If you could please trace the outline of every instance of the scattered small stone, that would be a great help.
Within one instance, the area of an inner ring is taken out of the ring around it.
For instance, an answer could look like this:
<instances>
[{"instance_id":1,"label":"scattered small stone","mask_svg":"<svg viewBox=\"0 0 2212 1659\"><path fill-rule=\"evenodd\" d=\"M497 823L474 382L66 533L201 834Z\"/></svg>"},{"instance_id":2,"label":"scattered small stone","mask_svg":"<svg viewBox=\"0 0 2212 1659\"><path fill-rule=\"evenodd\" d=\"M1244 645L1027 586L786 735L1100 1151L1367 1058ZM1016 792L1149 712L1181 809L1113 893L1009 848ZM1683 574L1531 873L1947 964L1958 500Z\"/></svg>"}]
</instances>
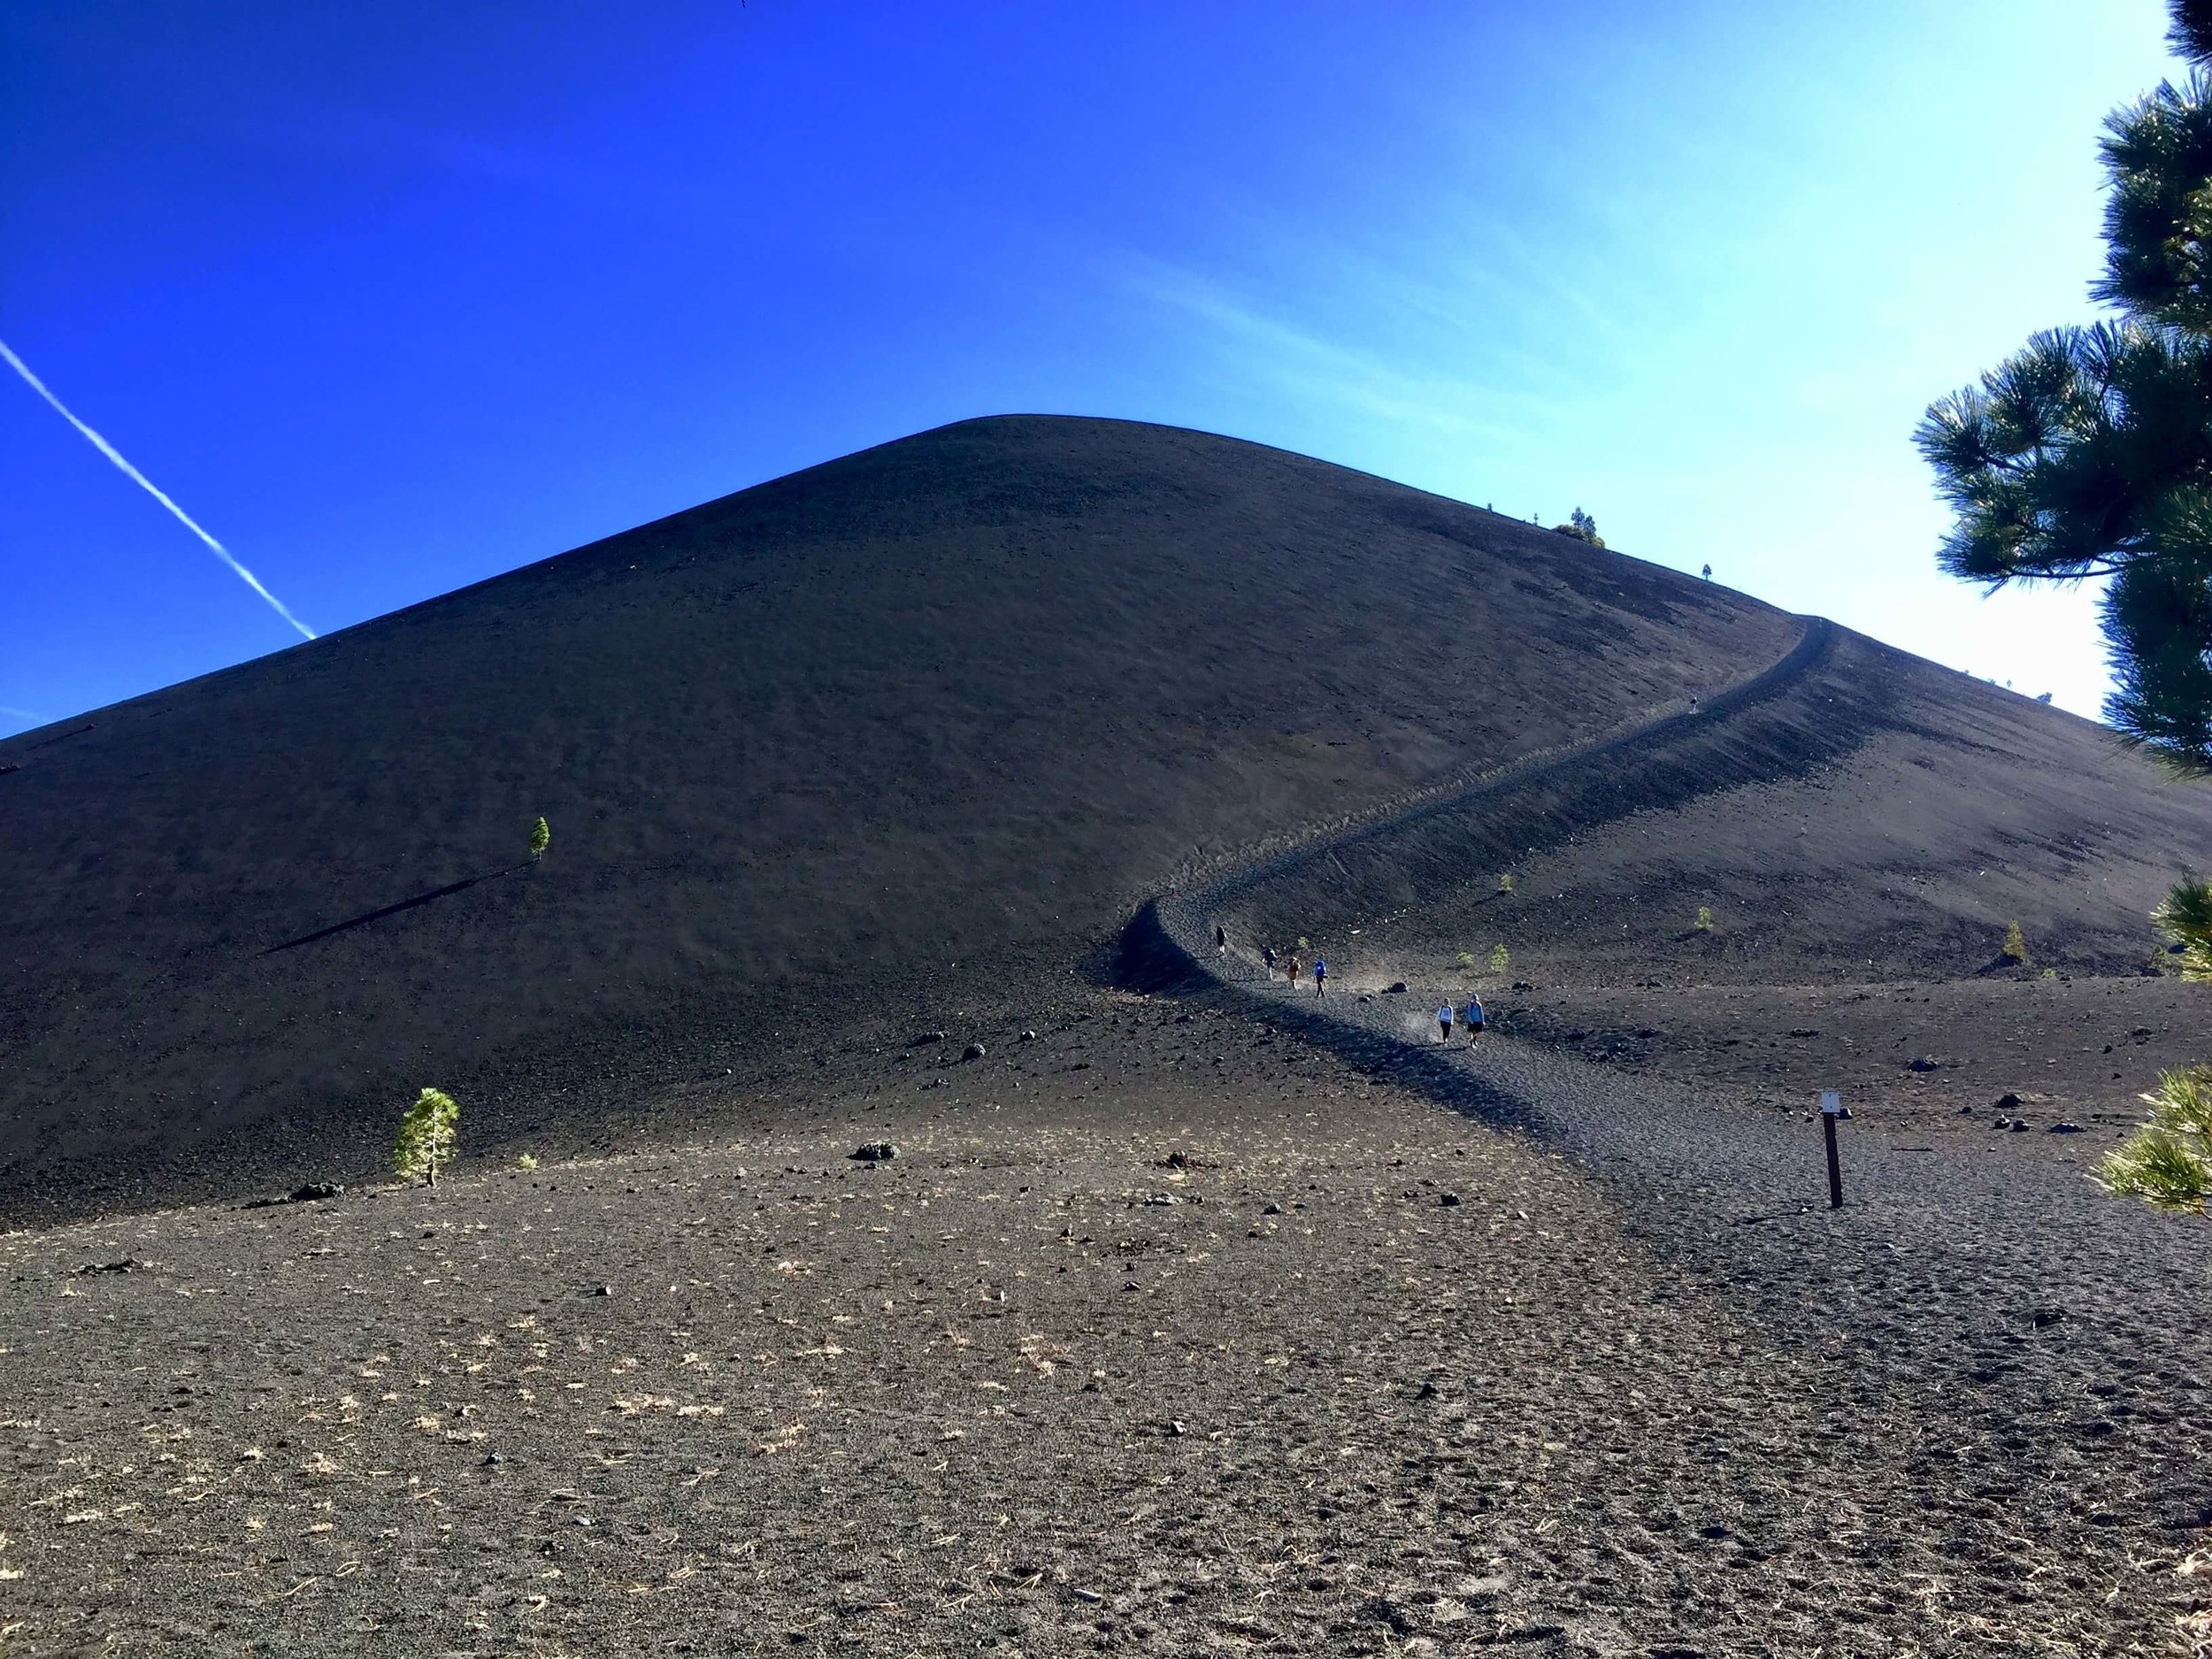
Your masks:
<instances>
[{"instance_id":1,"label":"scattered small stone","mask_svg":"<svg viewBox=\"0 0 2212 1659\"><path fill-rule=\"evenodd\" d=\"M1417 1397L1422 1399L1432 1399L1437 1397L1440 1392L1435 1383L1432 1380L1424 1380L1417 1392Z\"/></svg>"},{"instance_id":2,"label":"scattered small stone","mask_svg":"<svg viewBox=\"0 0 2212 1659\"><path fill-rule=\"evenodd\" d=\"M148 1263L127 1257L115 1262L82 1265L76 1271L81 1275L128 1273L144 1270Z\"/></svg>"},{"instance_id":3,"label":"scattered small stone","mask_svg":"<svg viewBox=\"0 0 2212 1659\"><path fill-rule=\"evenodd\" d=\"M1440 1207L1458 1207L1462 1202L1459 1194L1447 1191L1440 1195L1439 1203Z\"/></svg>"},{"instance_id":4,"label":"scattered small stone","mask_svg":"<svg viewBox=\"0 0 2212 1659\"><path fill-rule=\"evenodd\" d=\"M1263 1208L1262 1214L1269 1216L1278 1216L1283 1213L1282 1208L1279 1203L1270 1202Z\"/></svg>"},{"instance_id":5,"label":"scattered small stone","mask_svg":"<svg viewBox=\"0 0 2212 1659\"><path fill-rule=\"evenodd\" d=\"M1164 1207L1175 1205L1179 1202L1174 1194L1164 1193L1155 1193L1143 1201L1148 1207Z\"/></svg>"},{"instance_id":6,"label":"scattered small stone","mask_svg":"<svg viewBox=\"0 0 2212 1659\"><path fill-rule=\"evenodd\" d=\"M863 1143L849 1155L849 1159L868 1163L889 1161L896 1157L898 1153L895 1144L887 1141Z\"/></svg>"},{"instance_id":7,"label":"scattered small stone","mask_svg":"<svg viewBox=\"0 0 2212 1659\"><path fill-rule=\"evenodd\" d=\"M1122 1287L1123 1292L1137 1292L1141 1287L1136 1280L1131 1279L1125 1282Z\"/></svg>"},{"instance_id":8,"label":"scattered small stone","mask_svg":"<svg viewBox=\"0 0 2212 1659\"><path fill-rule=\"evenodd\" d=\"M1919 1073L1932 1072L1940 1069L1940 1063L1926 1056L1919 1056L1908 1062L1906 1069Z\"/></svg>"},{"instance_id":9,"label":"scattered small stone","mask_svg":"<svg viewBox=\"0 0 2212 1659\"><path fill-rule=\"evenodd\" d=\"M1171 1435L1179 1437L1187 1434L1188 1431L1186 1422L1179 1420L1171 1420L1169 1426Z\"/></svg>"},{"instance_id":10,"label":"scattered small stone","mask_svg":"<svg viewBox=\"0 0 2212 1659\"><path fill-rule=\"evenodd\" d=\"M1025 1042L1031 1042L1038 1040L1038 1034L1033 1028L1024 1028L1019 1034L1019 1041Z\"/></svg>"},{"instance_id":11,"label":"scattered small stone","mask_svg":"<svg viewBox=\"0 0 2212 1659\"><path fill-rule=\"evenodd\" d=\"M987 1050L984 1045L979 1042L970 1041L964 1048L962 1056L963 1061L975 1061L986 1057Z\"/></svg>"},{"instance_id":12,"label":"scattered small stone","mask_svg":"<svg viewBox=\"0 0 2212 1659\"><path fill-rule=\"evenodd\" d=\"M1511 983L1510 988L1516 992L1532 992L1535 987L1533 983L1524 979L1517 979Z\"/></svg>"},{"instance_id":13,"label":"scattered small stone","mask_svg":"<svg viewBox=\"0 0 2212 1659\"><path fill-rule=\"evenodd\" d=\"M1178 1150L1168 1155L1161 1163L1162 1167L1180 1170L1186 1170L1191 1167L1191 1161L1184 1151Z\"/></svg>"},{"instance_id":14,"label":"scattered small stone","mask_svg":"<svg viewBox=\"0 0 2212 1659\"><path fill-rule=\"evenodd\" d=\"M1977 1115L1979 1110L1970 1104L1962 1106L1959 1110L1960 1115L1964 1116Z\"/></svg>"},{"instance_id":15,"label":"scattered small stone","mask_svg":"<svg viewBox=\"0 0 2212 1659\"><path fill-rule=\"evenodd\" d=\"M1821 1033L1819 1028L1807 1027L1800 1027L1791 1029L1789 1035L1793 1038L1803 1039L1818 1037Z\"/></svg>"},{"instance_id":16,"label":"scattered small stone","mask_svg":"<svg viewBox=\"0 0 2212 1659\"><path fill-rule=\"evenodd\" d=\"M503 1454L495 1451L487 1455L482 1460L482 1465L488 1467L497 1467L503 1465L505 1460Z\"/></svg>"},{"instance_id":17,"label":"scattered small stone","mask_svg":"<svg viewBox=\"0 0 2212 1659\"><path fill-rule=\"evenodd\" d=\"M597 1297L611 1297L613 1293L611 1286L605 1283L601 1283L596 1286L590 1294Z\"/></svg>"},{"instance_id":18,"label":"scattered small stone","mask_svg":"<svg viewBox=\"0 0 2212 1659\"><path fill-rule=\"evenodd\" d=\"M2044 1328L2066 1319L2068 1316L2064 1310L2056 1308L2039 1308L2033 1310L2032 1316L2034 1325L2039 1328Z\"/></svg>"},{"instance_id":19,"label":"scattered small stone","mask_svg":"<svg viewBox=\"0 0 2212 1659\"><path fill-rule=\"evenodd\" d=\"M2023 1103L2020 1094L2013 1092L2008 1092L1999 1097L1994 1103L1998 1110L2007 1111L2017 1110Z\"/></svg>"},{"instance_id":20,"label":"scattered small stone","mask_svg":"<svg viewBox=\"0 0 2212 1659\"><path fill-rule=\"evenodd\" d=\"M2047 1126L2047 1133L2055 1134L2075 1134L2085 1133L2082 1125L2068 1121L2061 1120Z\"/></svg>"},{"instance_id":21,"label":"scattered small stone","mask_svg":"<svg viewBox=\"0 0 2212 1659\"><path fill-rule=\"evenodd\" d=\"M1402 995L1407 993L1408 989L1407 984L1403 981L1394 981L1385 988L1384 995Z\"/></svg>"},{"instance_id":22,"label":"scattered small stone","mask_svg":"<svg viewBox=\"0 0 2212 1659\"><path fill-rule=\"evenodd\" d=\"M2019 1119L2013 1119L2009 1125L2010 1131L2014 1133L2026 1132L2031 1126L2026 1121Z\"/></svg>"},{"instance_id":23,"label":"scattered small stone","mask_svg":"<svg viewBox=\"0 0 2212 1659\"><path fill-rule=\"evenodd\" d=\"M946 1033L941 1029L931 1029L916 1035L910 1042L910 1047L920 1047L940 1042L945 1040Z\"/></svg>"}]
</instances>

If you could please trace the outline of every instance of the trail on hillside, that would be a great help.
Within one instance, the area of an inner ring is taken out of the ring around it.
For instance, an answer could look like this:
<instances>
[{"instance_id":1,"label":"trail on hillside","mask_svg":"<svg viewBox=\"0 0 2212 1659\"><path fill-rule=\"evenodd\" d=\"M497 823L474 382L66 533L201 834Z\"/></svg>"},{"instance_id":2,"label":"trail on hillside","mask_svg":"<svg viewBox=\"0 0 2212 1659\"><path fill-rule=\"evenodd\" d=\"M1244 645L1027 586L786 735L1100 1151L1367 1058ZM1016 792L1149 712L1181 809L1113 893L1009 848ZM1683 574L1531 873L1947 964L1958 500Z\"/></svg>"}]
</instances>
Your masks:
<instances>
[{"instance_id":1,"label":"trail on hillside","mask_svg":"<svg viewBox=\"0 0 2212 1659\"><path fill-rule=\"evenodd\" d=\"M1985 1463L1990 1492L2018 1509L2023 1531L2086 1539L2094 1527L2139 1526L2186 1551L2196 1529L2212 1525L2212 1463L2200 1445L2177 1450L2101 1403L2142 1388L2151 1420L2212 1421L2212 1347L2200 1317L2211 1235L2203 1224L2109 1199L2076 1170L1975 1144L1935 1145L1886 1128L1874 1110L1843 1126L1846 1207L1830 1210L1815 1101L1783 1101L1762 1111L1624 1077L1532 1042L1492 1033L1473 1050L1437 1041L1434 985L1398 995L1288 987L1248 956L1214 949L1225 904L1420 819L1469 813L1536 777L1566 778L1596 760L1627 764L1792 693L1827 649L1833 630L1812 621L1789 655L1690 714L1672 714L1226 872L1196 890L1161 896L1131 923L1123 960L1152 985L1217 987L1254 1020L1295 1034L1502 1132L1524 1135L1592 1171L1613 1198L1624 1237L1724 1294L1770 1340L1838 1372L1865 1407L1860 1452Z\"/></svg>"}]
</instances>

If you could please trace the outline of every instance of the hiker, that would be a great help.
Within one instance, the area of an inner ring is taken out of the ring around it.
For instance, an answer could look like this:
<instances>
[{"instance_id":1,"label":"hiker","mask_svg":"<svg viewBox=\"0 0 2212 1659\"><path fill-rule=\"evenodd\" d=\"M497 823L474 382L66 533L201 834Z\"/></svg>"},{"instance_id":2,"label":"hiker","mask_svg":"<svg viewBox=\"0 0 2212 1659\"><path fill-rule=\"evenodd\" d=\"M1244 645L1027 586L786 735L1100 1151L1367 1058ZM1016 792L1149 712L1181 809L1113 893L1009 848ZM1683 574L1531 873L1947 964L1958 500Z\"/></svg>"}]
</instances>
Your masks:
<instances>
[{"instance_id":1,"label":"hiker","mask_svg":"<svg viewBox=\"0 0 2212 1659\"><path fill-rule=\"evenodd\" d=\"M1277 966L1278 958L1271 945L1263 945L1262 953L1264 964L1271 979Z\"/></svg>"},{"instance_id":2,"label":"hiker","mask_svg":"<svg viewBox=\"0 0 2212 1659\"><path fill-rule=\"evenodd\" d=\"M1327 972L1325 959L1317 956L1313 968L1316 996L1325 995L1325 982Z\"/></svg>"},{"instance_id":3,"label":"hiker","mask_svg":"<svg viewBox=\"0 0 2212 1659\"><path fill-rule=\"evenodd\" d=\"M1302 964L1294 952L1288 956L1286 961L1286 974L1288 983L1294 987L1298 980Z\"/></svg>"},{"instance_id":4,"label":"hiker","mask_svg":"<svg viewBox=\"0 0 2212 1659\"><path fill-rule=\"evenodd\" d=\"M1486 1029L1485 1012L1479 993L1471 991L1464 1018L1469 1036L1469 1045L1471 1049Z\"/></svg>"},{"instance_id":5,"label":"hiker","mask_svg":"<svg viewBox=\"0 0 2212 1659\"><path fill-rule=\"evenodd\" d=\"M1452 1004L1448 1001L1437 1010L1437 1018L1440 1031L1440 1041L1447 1045L1450 1042L1455 1013Z\"/></svg>"},{"instance_id":6,"label":"hiker","mask_svg":"<svg viewBox=\"0 0 2212 1659\"><path fill-rule=\"evenodd\" d=\"M1217 954L1225 956L1227 946L1227 938L1225 927L1217 924L1215 933L1215 941Z\"/></svg>"}]
</instances>

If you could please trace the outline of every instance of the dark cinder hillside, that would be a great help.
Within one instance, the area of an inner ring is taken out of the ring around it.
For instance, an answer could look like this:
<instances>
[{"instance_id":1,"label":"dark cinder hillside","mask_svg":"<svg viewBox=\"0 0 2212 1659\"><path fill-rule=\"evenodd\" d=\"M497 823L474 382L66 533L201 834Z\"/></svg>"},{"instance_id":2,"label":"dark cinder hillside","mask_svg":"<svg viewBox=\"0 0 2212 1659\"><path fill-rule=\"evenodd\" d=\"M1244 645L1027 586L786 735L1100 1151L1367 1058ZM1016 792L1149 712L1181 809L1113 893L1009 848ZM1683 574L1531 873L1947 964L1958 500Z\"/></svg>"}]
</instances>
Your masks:
<instances>
[{"instance_id":1,"label":"dark cinder hillside","mask_svg":"<svg viewBox=\"0 0 2212 1659\"><path fill-rule=\"evenodd\" d=\"M762 1079L792 1071L834 1034L896 1034L949 1003L1033 1004L1104 961L1129 910L1181 871L1520 754L1581 741L1755 672L1790 649L1798 623L1744 596L1398 485L1264 448L1183 431L1089 419L1008 418L964 423L843 458L263 660L0 744L0 1220L134 1205L374 1165L400 1103L430 1082L463 1097L475 1142L606 1125L647 1091L713 1066ZM527 826L542 812L554 837L541 866L526 867Z\"/></svg>"}]
</instances>

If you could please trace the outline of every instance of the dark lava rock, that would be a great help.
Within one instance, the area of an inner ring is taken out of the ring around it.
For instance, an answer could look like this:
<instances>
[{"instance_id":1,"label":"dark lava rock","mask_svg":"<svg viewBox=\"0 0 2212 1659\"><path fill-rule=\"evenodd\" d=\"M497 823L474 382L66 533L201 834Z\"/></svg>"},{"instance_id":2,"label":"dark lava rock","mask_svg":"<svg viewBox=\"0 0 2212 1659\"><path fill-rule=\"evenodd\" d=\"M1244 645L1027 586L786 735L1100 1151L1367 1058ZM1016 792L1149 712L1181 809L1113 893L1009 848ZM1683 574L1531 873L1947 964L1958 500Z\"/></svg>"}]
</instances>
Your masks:
<instances>
[{"instance_id":1,"label":"dark lava rock","mask_svg":"<svg viewBox=\"0 0 2212 1659\"><path fill-rule=\"evenodd\" d=\"M1535 987L1532 983L1525 979L1517 979L1510 983L1510 989L1516 992L1532 992Z\"/></svg>"},{"instance_id":2,"label":"dark lava rock","mask_svg":"<svg viewBox=\"0 0 2212 1659\"><path fill-rule=\"evenodd\" d=\"M1274 1216L1279 1215L1284 1212L1279 1203L1271 1202L1263 1208L1263 1215Z\"/></svg>"},{"instance_id":3,"label":"dark lava rock","mask_svg":"<svg viewBox=\"0 0 2212 1659\"><path fill-rule=\"evenodd\" d=\"M2027 1131L2031 1126L2025 1120L2013 1119L2008 1126L2012 1133L2019 1133Z\"/></svg>"},{"instance_id":4,"label":"dark lava rock","mask_svg":"<svg viewBox=\"0 0 2212 1659\"><path fill-rule=\"evenodd\" d=\"M1789 1033L1790 1037L1801 1039L1814 1038L1821 1034L1819 1028L1801 1027L1792 1029Z\"/></svg>"},{"instance_id":5,"label":"dark lava rock","mask_svg":"<svg viewBox=\"0 0 2212 1659\"><path fill-rule=\"evenodd\" d=\"M1187 1154L1179 1150L1170 1154L1160 1162L1161 1167L1182 1170L1191 1168L1191 1161Z\"/></svg>"},{"instance_id":6,"label":"dark lava rock","mask_svg":"<svg viewBox=\"0 0 2212 1659\"><path fill-rule=\"evenodd\" d=\"M1035 1041L1039 1035L1033 1028L1025 1028L1019 1034L1019 1041L1025 1042Z\"/></svg>"},{"instance_id":7,"label":"dark lava rock","mask_svg":"<svg viewBox=\"0 0 2212 1659\"><path fill-rule=\"evenodd\" d=\"M1440 1195L1439 1203L1440 1207L1455 1207L1460 1205L1462 1201L1458 1194L1452 1192L1445 1192Z\"/></svg>"},{"instance_id":8,"label":"dark lava rock","mask_svg":"<svg viewBox=\"0 0 2212 1659\"><path fill-rule=\"evenodd\" d=\"M309 1182L297 1187L288 1194L279 1197L259 1199L249 1202L243 1208L250 1209L273 1207L284 1204L322 1201L337 1197L344 1193L345 1187L341 1184L326 1182Z\"/></svg>"},{"instance_id":9,"label":"dark lava rock","mask_svg":"<svg viewBox=\"0 0 2212 1659\"><path fill-rule=\"evenodd\" d=\"M987 1049L981 1043L972 1041L964 1047L962 1056L963 1061L972 1061L979 1060L987 1056Z\"/></svg>"},{"instance_id":10,"label":"dark lava rock","mask_svg":"<svg viewBox=\"0 0 2212 1659\"><path fill-rule=\"evenodd\" d=\"M919 1047L935 1043L944 1041L946 1034L942 1029L932 1029L920 1033L910 1040L909 1047Z\"/></svg>"},{"instance_id":11,"label":"dark lava rock","mask_svg":"<svg viewBox=\"0 0 2212 1659\"><path fill-rule=\"evenodd\" d=\"M84 1265L76 1270L80 1275L128 1273L143 1270L148 1263L128 1257L115 1262Z\"/></svg>"},{"instance_id":12,"label":"dark lava rock","mask_svg":"<svg viewBox=\"0 0 2212 1659\"><path fill-rule=\"evenodd\" d=\"M1908 1062L1906 1069L1919 1073L1932 1072L1940 1069L1940 1063L1926 1056L1919 1056Z\"/></svg>"},{"instance_id":13,"label":"dark lava rock","mask_svg":"<svg viewBox=\"0 0 2212 1659\"><path fill-rule=\"evenodd\" d=\"M874 1163L892 1160L898 1156L895 1144L887 1141L864 1143L849 1155L849 1159L868 1163Z\"/></svg>"},{"instance_id":14,"label":"dark lava rock","mask_svg":"<svg viewBox=\"0 0 2212 1659\"><path fill-rule=\"evenodd\" d=\"M2085 1132L2082 1125L2068 1121L2058 1121L2047 1126L2047 1133L2055 1134L2078 1134Z\"/></svg>"},{"instance_id":15,"label":"dark lava rock","mask_svg":"<svg viewBox=\"0 0 2212 1659\"><path fill-rule=\"evenodd\" d=\"M2023 1103L2021 1098L2016 1093L2008 1092L2001 1096L1994 1103L1996 1108L2001 1110L2011 1110L2018 1109Z\"/></svg>"},{"instance_id":16,"label":"dark lava rock","mask_svg":"<svg viewBox=\"0 0 2212 1659\"><path fill-rule=\"evenodd\" d=\"M1384 995L1402 995L1407 993L1408 987L1404 981L1395 981L1386 987Z\"/></svg>"}]
</instances>

